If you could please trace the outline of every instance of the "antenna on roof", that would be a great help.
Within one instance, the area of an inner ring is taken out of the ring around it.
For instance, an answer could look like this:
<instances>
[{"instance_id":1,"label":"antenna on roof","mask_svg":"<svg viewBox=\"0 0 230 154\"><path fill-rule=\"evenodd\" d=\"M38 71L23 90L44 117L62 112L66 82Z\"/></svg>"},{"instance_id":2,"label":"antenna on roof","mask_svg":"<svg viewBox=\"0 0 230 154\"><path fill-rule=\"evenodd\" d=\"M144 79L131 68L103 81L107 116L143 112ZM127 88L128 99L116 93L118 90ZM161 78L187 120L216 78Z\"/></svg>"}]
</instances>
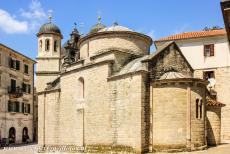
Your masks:
<instances>
[{"instance_id":1,"label":"antenna on roof","mask_svg":"<svg viewBox=\"0 0 230 154\"><path fill-rule=\"evenodd\" d=\"M99 14L98 19L98 23L101 23L101 16Z\"/></svg>"},{"instance_id":2,"label":"antenna on roof","mask_svg":"<svg viewBox=\"0 0 230 154\"><path fill-rule=\"evenodd\" d=\"M118 24L118 22L116 21L112 24L115 26L119 25Z\"/></svg>"},{"instance_id":3,"label":"antenna on roof","mask_svg":"<svg viewBox=\"0 0 230 154\"><path fill-rule=\"evenodd\" d=\"M52 21L52 13L53 11L52 10L48 10L48 15L49 23L53 22Z\"/></svg>"},{"instance_id":4,"label":"antenna on roof","mask_svg":"<svg viewBox=\"0 0 230 154\"><path fill-rule=\"evenodd\" d=\"M101 23L101 18L102 20L101 15L101 11L97 11L97 15L98 23Z\"/></svg>"},{"instance_id":5,"label":"antenna on roof","mask_svg":"<svg viewBox=\"0 0 230 154\"><path fill-rule=\"evenodd\" d=\"M77 25L75 21L74 23L74 27L76 30L76 25Z\"/></svg>"}]
</instances>

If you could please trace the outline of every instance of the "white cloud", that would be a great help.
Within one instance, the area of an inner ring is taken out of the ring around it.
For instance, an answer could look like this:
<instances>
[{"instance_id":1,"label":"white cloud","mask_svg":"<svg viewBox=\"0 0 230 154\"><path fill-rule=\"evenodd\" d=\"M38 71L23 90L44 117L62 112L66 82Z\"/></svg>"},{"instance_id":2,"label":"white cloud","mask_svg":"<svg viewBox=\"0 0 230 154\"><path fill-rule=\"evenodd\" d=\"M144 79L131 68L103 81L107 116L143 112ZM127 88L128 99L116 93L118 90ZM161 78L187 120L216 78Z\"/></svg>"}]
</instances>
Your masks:
<instances>
[{"instance_id":1,"label":"white cloud","mask_svg":"<svg viewBox=\"0 0 230 154\"><path fill-rule=\"evenodd\" d=\"M42 7L41 3L37 0L32 0L31 4L29 6L28 10L20 9L21 15L22 17L32 20L41 20L45 18L46 18L46 14L43 8Z\"/></svg>"},{"instance_id":2,"label":"white cloud","mask_svg":"<svg viewBox=\"0 0 230 154\"><path fill-rule=\"evenodd\" d=\"M0 9L0 29L1 29L5 32L9 34L18 33L24 33L28 31L28 22L26 21L21 21L17 20L15 16L11 15L7 12L4 10Z\"/></svg>"},{"instance_id":3,"label":"white cloud","mask_svg":"<svg viewBox=\"0 0 230 154\"><path fill-rule=\"evenodd\" d=\"M19 18L12 14L12 15L6 11L1 9L0 10L0 30L4 31L4 32L9 34L22 33L27 33L36 30L44 21L47 17L47 11L44 10L39 0L31 0L31 2L28 7L27 9L19 9L20 16L19 17L21 18Z\"/></svg>"}]
</instances>

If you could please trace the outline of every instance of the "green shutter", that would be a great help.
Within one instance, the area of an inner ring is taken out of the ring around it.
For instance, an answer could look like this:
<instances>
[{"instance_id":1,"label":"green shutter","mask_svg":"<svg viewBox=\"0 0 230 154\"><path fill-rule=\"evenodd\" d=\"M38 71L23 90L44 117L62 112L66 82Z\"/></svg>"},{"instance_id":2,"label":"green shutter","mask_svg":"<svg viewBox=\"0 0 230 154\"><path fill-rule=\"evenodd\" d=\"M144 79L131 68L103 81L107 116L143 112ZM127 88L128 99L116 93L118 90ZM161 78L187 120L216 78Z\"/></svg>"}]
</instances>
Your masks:
<instances>
[{"instance_id":1,"label":"green shutter","mask_svg":"<svg viewBox=\"0 0 230 154\"><path fill-rule=\"evenodd\" d=\"M16 91L16 80L12 79L11 80L11 91Z\"/></svg>"},{"instance_id":2,"label":"green shutter","mask_svg":"<svg viewBox=\"0 0 230 154\"><path fill-rule=\"evenodd\" d=\"M19 102L15 102L15 112L19 112L20 108L20 106Z\"/></svg>"},{"instance_id":3,"label":"green shutter","mask_svg":"<svg viewBox=\"0 0 230 154\"><path fill-rule=\"evenodd\" d=\"M28 113L30 113L30 104L28 104Z\"/></svg>"},{"instance_id":4,"label":"green shutter","mask_svg":"<svg viewBox=\"0 0 230 154\"><path fill-rule=\"evenodd\" d=\"M24 113L24 103L22 103L21 106L21 112Z\"/></svg>"},{"instance_id":5,"label":"green shutter","mask_svg":"<svg viewBox=\"0 0 230 154\"><path fill-rule=\"evenodd\" d=\"M28 85L28 92L30 95L31 91L31 87L32 86Z\"/></svg>"},{"instance_id":6,"label":"green shutter","mask_svg":"<svg viewBox=\"0 0 230 154\"><path fill-rule=\"evenodd\" d=\"M28 70L28 65L24 64L24 73L28 74L29 70L28 72L29 68Z\"/></svg>"},{"instance_id":7,"label":"green shutter","mask_svg":"<svg viewBox=\"0 0 230 154\"><path fill-rule=\"evenodd\" d=\"M8 101L8 111L11 112L12 110L12 105L11 101Z\"/></svg>"},{"instance_id":8,"label":"green shutter","mask_svg":"<svg viewBox=\"0 0 230 154\"><path fill-rule=\"evenodd\" d=\"M20 70L20 61L16 60L16 70Z\"/></svg>"}]
</instances>

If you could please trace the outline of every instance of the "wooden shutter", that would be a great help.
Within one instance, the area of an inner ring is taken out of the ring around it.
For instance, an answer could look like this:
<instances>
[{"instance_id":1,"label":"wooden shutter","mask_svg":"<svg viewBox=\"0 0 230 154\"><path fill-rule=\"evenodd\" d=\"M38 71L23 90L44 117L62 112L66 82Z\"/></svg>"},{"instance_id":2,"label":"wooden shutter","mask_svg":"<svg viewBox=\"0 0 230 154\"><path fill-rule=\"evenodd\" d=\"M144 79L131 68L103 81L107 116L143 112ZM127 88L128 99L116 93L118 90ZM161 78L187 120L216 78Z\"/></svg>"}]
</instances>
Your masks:
<instances>
[{"instance_id":1,"label":"wooden shutter","mask_svg":"<svg viewBox=\"0 0 230 154\"><path fill-rule=\"evenodd\" d=\"M30 104L28 104L28 113L30 113Z\"/></svg>"},{"instance_id":2,"label":"wooden shutter","mask_svg":"<svg viewBox=\"0 0 230 154\"><path fill-rule=\"evenodd\" d=\"M8 111L11 112L12 110L12 105L10 99L8 102Z\"/></svg>"},{"instance_id":3,"label":"wooden shutter","mask_svg":"<svg viewBox=\"0 0 230 154\"><path fill-rule=\"evenodd\" d=\"M15 112L19 112L20 105L19 102L15 102L15 107L16 105Z\"/></svg>"},{"instance_id":4,"label":"wooden shutter","mask_svg":"<svg viewBox=\"0 0 230 154\"><path fill-rule=\"evenodd\" d=\"M11 89L12 91L16 91L16 80L12 79L11 80Z\"/></svg>"},{"instance_id":5,"label":"wooden shutter","mask_svg":"<svg viewBox=\"0 0 230 154\"><path fill-rule=\"evenodd\" d=\"M22 103L21 106L21 112L24 113L24 103Z\"/></svg>"},{"instance_id":6,"label":"wooden shutter","mask_svg":"<svg viewBox=\"0 0 230 154\"><path fill-rule=\"evenodd\" d=\"M9 61L9 67L12 68L13 64L12 58L10 56Z\"/></svg>"},{"instance_id":7,"label":"wooden shutter","mask_svg":"<svg viewBox=\"0 0 230 154\"><path fill-rule=\"evenodd\" d=\"M20 61L16 60L16 70L20 70Z\"/></svg>"},{"instance_id":8,"label":"wooden shutter","mask_svg":"<svg viewBox=\"0 0 230 154\"><path fill-rule=\"evenodd\" d=\"M210 52L210 56L214 56L214 44L211 44L210 47L211 51Z\"/></svg>"},{"instance_id":9,"label":"wooden shutter","mask_svg":"<svg viewBox=\"0 0 230 154\"><path fill-rule=\"evenodd\" d=\"M31 91L31 87L32 86L28 85L28 92L30 95Z\"/></svg>"}]
</instances>

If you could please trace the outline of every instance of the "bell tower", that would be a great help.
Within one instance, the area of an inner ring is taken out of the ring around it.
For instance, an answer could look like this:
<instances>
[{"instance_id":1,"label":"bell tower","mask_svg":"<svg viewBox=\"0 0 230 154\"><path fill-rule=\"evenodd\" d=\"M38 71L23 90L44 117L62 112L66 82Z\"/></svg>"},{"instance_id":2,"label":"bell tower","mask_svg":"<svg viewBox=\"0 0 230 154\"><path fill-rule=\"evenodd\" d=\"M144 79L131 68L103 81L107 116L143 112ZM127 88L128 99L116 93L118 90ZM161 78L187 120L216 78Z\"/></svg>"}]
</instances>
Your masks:
<instances>
[{"instance_id":1,"label":"bell tower","mask_svg":"<svg viewBox=\"0 0 230 154\"><path fill-rule=\"evenodd\" d=\"M56 25L52 23L52 17L53 16L49 15L49 22L41 26L39 32L37 33L38 43L38 50L37 61L36 76L37 74L36 82L37 92L39 92L44 91L47 85L47 83L51 82L58 77L58 76L60 72L61 45L62 35L60 29Z\"/></svg>"}]
</instances>

